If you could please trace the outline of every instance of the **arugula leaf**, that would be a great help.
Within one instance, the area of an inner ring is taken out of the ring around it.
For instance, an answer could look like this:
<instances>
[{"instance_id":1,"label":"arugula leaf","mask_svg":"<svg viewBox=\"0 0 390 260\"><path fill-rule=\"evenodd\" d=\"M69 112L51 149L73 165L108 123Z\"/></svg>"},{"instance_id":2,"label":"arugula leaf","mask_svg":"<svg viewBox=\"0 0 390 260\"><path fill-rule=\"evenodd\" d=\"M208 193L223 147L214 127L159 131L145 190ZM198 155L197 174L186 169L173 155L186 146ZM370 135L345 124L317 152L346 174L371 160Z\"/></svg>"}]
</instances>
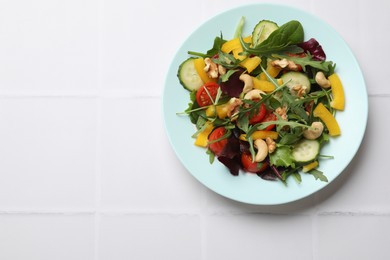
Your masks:
<instances>
[{"instance_id":1,"label":"arugula leaf","mask_svg":"<svg viewBox=\"0 0 390 260\"><path fill-rule=\"evenodd\" d=\"M290 113L288 114L288 118L293 119L297 120L295 121L300 121L304 123L307 123L309 118L310 117L306 114L306 110L301 106L296 105L292 105L291 108L290 107L292 113Z\"/></svg>"},{"instance_id":2,"label":"arugula leaf","mask_svg":"<svg viewBox=\"0 0 390 260\"><path fill-rule=\"evenodd\" d=\"M201 116L199 116L197 121L196 123L196 127L197 129L201 129L203 131L205 127L205 123L207 122L207 119Z\"/></svg>"},{"instance_id":3,"label":"arugula leaf","mask_svg":"<svg viewBox=\"0 0 390 260\"><path fill-rule=\"evenodd\" d=\"M257 129L259 129L263 130L269 126L274 124L282 127L285 126L289 126L292 128L301 127L307 129L305 128L310 128L310 126L305 124L300 123L292 121L288 121L281 119L280 120L270 121L259 123Z\"/></svg>"},{"instance_id":4,"label":"arugula leaf","mask_svg":"<svg viewBox=\"0 0 390 260\"><path fill-rule=\"evenodd\" d=\"M197 121L196 124L196 128L198 129L192 136L192 138L195 138L202 132L206 129L207 125L206 123L207 121L206 119L200 116L199 116Z\"/></svg>"},{"instance_id":5,"label":"arugula leaf","mask_svg":"<svg viewBox=\"0 0 390 260\"><path fill-rule=\"evenodd\" d=\"M302 182L302 179L300 174L298 173L300 172L295 172L291 173L291 174L297 182L298 184Z\"/></svg>"},{"instance_id":6,"label":"arugula leaf","mask_svg":"<svg viewBox=\"0 0 390 260\"><path fill-rule=\"evenodd\" d=\"M287 133L283 135L282 136L280 140L279 139L279 144L284 145L291 145L297 142L301 139L301 135L303 134L295 133Z\"/></svg>"},{"instance_id":7,"label":"arugula leaf","mask_svg":"<svg viewBox=\"0 0 390 260\"><path fill-rule=\"evenodd\" d=\"M219 53L223 44L227 41L223 39L222 33L221 32L221 36L214 39L213 47L209 50L207 52L208 57L211 57Z\"/></svg>"},{"instance_id":8,"label":"arugula leaf","mask_svg":"<svg viewBox=\"0 0 390 260\"><path fill-rule=\"evenodd\" d=\"M292 151L291 147L287 146L278 146L276 150L273 153L269 154L270 164L275 166L278 167L291 167L295 168L294 160L292 157Z\"/></svg>"},{"instance_id":9,"label":"arugula leaf","mask_svg":"<svg viewBox=\"0 0 390 260\"><path fill-rule=\"evenodd\" d=\"M214 63L224 66L227 69L235 69L240 66L239 65L241 62L241 60L235 58L232 54L228 54L221 51L220 51L216 54L218 54L218 58L216 58L212 59Z\"/></svg>"},{"instance_id":10,"label":"arugula leaf","mask_svg":"<svg viewBox=\"0 0 390 260\"><path fill-rule=\"evenodd\" d=\"M237 125L239 128L240 129L245 133L247 133L248 132L250 128L249 123L249 117L242 114L239 114L239 115L237 119Z\"/></svg>"},{"instance_id":11,"label":"arugula leaf","mask_svg":"<svg viewBox=\"0 0 390 260\"><path fill-rule=\"evenodd\" d=\"M239 70L228 70L224 75L220 76L221 82L226 82L228 80L231 75L238 71Z\"/></svg>"},{"instance_id":12,"label":"arugula leaf","mask_svg":"<svg viewBox=\"0 0 390 260\"><path fill-rule=\"evenodd\" d=\"M221 48L221 46L227 41L223 39L222 32L220 37L217 36L214 40L213 47L206 52L207 53L203 53L192 51L188 51L187 53L191 55L197 56L205 58L210 57L212 57L220 52Z\"/></svg>"},{"instance_id":13,"label":"arugula leaf","mask_svg":"<svg viewBox=\"0 0 390 260\"><path fill-rule=\"evenodd\" d=\"M213 163L215 159L215 154L209 149L207 149L206 152L207 155L209 155L209 163L212 164L213 164Z\"/></svg>"},{"instance_id":14,"label":"arugula leaf","mask_svg":"<svg viewBox=\"0 0 390 260\"><path fill-rule=\"evenodd\" d=\"M192 91L191 93L190 91L190 101L192 101L188 104L188 108L183 112L189 115L190 121L194 124L196 124L198 120L199 115L202 113L201 110L196 110L200 108L196 101L196 91ZM193 111L194 110L196 111Z\"/></svg>"},{"instance_id":15,"label":"arugula leaf","mask_svg":"<svg viewBox=\"0 0 390 260\"><path fill-rule=\"evenodd\" d=\"M306 66L309 66L320 70L326 72L328 72L333 69L333 62L331 61L323 61L313 60L313 56L309 54L303 57L283 55L277 54L275 54L271 56L280 59L285 59L293 61L294 63L299 65L302 67L303 71L306 71Z\"/></svg>"},{"instance_id":16,"label":"arugula leaf","mask_svg":"<svg viewBox=\"0 0 390 260\"><path fill-rule=\"evenodd\" d=\"M290 168L286 168L282 173L282 180L285 182L289 176L290 176L294 177L295 181L299 184L302 182L301 176L297 169Z\"/></svg>"},{"instance_id":17,"label":"arugula leaf","mask_svg":"<svg viewBox=\"0 0 390 260\"><path fill-rule=\"evenodd\" d=\"M329 182L328 181L327 177L323 174L324 173L316 169L312 169L312 170L308 172L314 176L316 180L318 179L325 182Z\"/></svg>"}]
</instances>

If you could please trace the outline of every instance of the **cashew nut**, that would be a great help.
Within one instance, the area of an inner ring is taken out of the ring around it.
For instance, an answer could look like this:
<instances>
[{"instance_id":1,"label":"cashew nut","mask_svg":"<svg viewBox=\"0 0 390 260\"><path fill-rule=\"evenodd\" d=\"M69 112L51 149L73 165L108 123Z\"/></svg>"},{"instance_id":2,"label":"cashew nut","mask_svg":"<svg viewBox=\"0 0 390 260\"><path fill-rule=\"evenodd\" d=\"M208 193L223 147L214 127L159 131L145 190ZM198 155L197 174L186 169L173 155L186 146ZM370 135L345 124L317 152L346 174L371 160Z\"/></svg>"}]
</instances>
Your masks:
<instances>
[{"instance_id":1,"label":"cashew nut","mask_svg":"<svg viewBox=\"0 0 390 260\"><path fill-rule=\"evenodd\" d=\"M303 136L307 139L313 140L318 138L322 134L324 127L324 125L320 122L313 122L310 128L304 131L303 132Z\"/></svg>"},{"instance_id":2,"label":"cashew nut","mask_svg":"<svg viewBox=\"0 0 390 260\"><path fill-rule=\"evenodd\" d=\"M254 145L257 149L258 150L256 155L255 156L255 161L257 162L261 162L267 157L268 153L268 146L266 142L262 139L257 139L254 141Z\"/></svg>"},{"instance_id":3,"label":"cashew nut","mask_svg":"<svg viewBox=\"0 0 390 260\"><path fill-rule=\"evenodd\" d=\"M244 82L244 87L242 92L245 93L246 93L253 89L253 81L252 77L248 74L241 74L239 78L240 80Z\"/></svg>"},{"instance_id":4,"label":"cashew nut","mask_svg":"<svg viewBox=\"0 0 390 260\"><path fill-rule=\"evenodd\" d=\"M250 100L261 99L261 94L265 94L264 92L258 89L253 89L251 90L245 94L244 99Z\"/></svg>"},{"instance_id":5,"label":"cashew nut","mask_svg":"<svg viewBox=\"0 0 390 260\"><path fill-rule=\"evenodd\" d=\"M317 72L315 76L315 80L319 86L321 86L323 88L329 88L331 85L330 81L326 78L323 72L319 71L320 72Z\"/></svg>"}]
</instances>

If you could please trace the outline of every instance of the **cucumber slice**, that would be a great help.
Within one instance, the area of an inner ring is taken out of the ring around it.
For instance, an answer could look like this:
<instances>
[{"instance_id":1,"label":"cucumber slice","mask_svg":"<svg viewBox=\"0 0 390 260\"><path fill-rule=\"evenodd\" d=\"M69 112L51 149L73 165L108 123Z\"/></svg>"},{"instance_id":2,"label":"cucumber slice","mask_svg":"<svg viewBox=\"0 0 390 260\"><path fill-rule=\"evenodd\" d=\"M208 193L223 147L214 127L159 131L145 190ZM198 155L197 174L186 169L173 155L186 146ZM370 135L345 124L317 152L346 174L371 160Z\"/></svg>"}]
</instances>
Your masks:
<instances>
[{"instance_id":1,"label":"cucumber slice","mask_svg":"<svg viewBox=\"0 0 390 260\"><path fill-rule=\"evenodd\" d=\"M197 90L204 84L201 78L197 72L195 66L193 56L182 62L182 63L179 67L177 75L182 86L188 90L191 91Z\"/></svg>"},{"instance_id":2,"label":"cucumber slice","mask_svg":"<svg viewBox=\"0 0 390 260\"><path fill-rule=\"evenodd\" d=\"M283 83L287 82L286 86L287 85L292 93L294 93L293 87L298 85L305 86L306 86L306 93L309 93L311 88L311 84L309 79L307 75L301 72L291 71L289 71L281 76L281 78L283 81Z\"/></svg>"},{"instance_id":3,"label":"cucumber slice","mask_svg":"<svg viewBox=\"0 0 390 260\"><path fill-rule=\"evenodd\" d=\"M269 35L274 31L279 28L277 24L274 22L267 20L262 20L255 26L253 31L252 34L252 43L254 47L255 47L268 38Z\"/></svg>"},{"instance_id":4,"label":"cucumber slice","mask_svg":"<svg viewBox=\"0 0 390 260\"><path fill-rule=\"evenodd\" d=\"M319 153L320 149L320 145L319 141L315 140L314 140L303 139L296 144L295 144L293 149L292 152L292 156L296 162L301 162L303 163L312 161L316 159Z\"/></svg>"}]
</instances>

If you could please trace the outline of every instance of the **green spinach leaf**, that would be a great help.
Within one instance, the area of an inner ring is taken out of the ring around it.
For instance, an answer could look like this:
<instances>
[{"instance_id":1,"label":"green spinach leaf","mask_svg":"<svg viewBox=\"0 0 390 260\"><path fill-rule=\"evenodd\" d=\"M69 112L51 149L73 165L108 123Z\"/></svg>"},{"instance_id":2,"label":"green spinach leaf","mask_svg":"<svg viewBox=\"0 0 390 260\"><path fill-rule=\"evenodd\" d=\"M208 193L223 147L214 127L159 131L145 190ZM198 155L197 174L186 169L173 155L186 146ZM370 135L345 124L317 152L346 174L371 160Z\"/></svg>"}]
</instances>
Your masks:
<instances>
[{"instance_id":1,"label":"green spinach leaf","mask_svg":"<svg viewBox=\"0 0 390 260\"><path fill-rule=\"evenodd\" d=\"M262 56L269 56L273 54L290 52L288 53L298 53L303 51L303 49L295 45L304 41L304 31L300 21L293 20L284 24L276 30L270 34L268 38L264 41L255 47L251 47L250 44L244 42L241 36L240 40L243 47L244 51L250 54Z\"/></svg>"}]
</instances>

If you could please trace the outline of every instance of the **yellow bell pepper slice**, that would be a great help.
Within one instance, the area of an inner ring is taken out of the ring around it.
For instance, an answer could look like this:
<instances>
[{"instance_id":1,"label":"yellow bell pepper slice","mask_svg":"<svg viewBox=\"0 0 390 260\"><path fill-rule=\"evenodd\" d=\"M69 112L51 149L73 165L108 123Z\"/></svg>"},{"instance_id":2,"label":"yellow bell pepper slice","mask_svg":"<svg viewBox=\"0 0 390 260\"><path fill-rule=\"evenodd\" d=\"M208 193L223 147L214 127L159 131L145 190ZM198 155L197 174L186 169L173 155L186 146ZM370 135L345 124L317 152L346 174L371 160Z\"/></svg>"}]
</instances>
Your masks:
<instances>
[{"instance_id":1,"label":"yellow bell pepper slice","mask_svg":"<svg viewBox=\"0 0 390 260\"><path fill-rule=\"evenodd\" d=\"M240 45L240 47L233 50L232 53L235 59L241 60L241 61L245 60L246 56L244 55L240 55L243 51L243 49Z\"/></svg>"},{"instance_id":2,"label":"yellow bell pepper slice","mask_svg":"<svg viewBox=\"0 0 390 260\"><path fill-rule=\"evenodd\" d=\"M246 43L252 43L252 35L250 35L248 36L243 38L243 41Z\"/></svg>"},{"instance_id":3,"label":"yellow bell pepper slice","mask_svg":"<svg viewBox=\"0 0 390 260\"><path fill-rule=\"evenodd\" d=\"M256 68L260 65L261 61L261 58L258 56L252 56L254 57L249 57L243 60L240 64L243 67L250 73Z\"/></svg>"},{"instance_id":4,"label":"yellow bell pepper slice","mask_svg":"<svg viewBox=\"0 0 390 260\"><path fill-rule=\"evenodd\" d=\"M303 166L302 171L306 173L307 172L308 172L313 169L317 168L319 164L318 161L314 161L308 164Z\"/></svg>"},{"instance_id":5,"label":"yellow bell pepper slice","mask_svg":"<svg viewBox=\"0 0 390 260\"><path fill-rule=\"evenodd\" d=\"M214 105L212 105L208 107L207 108L205 112L206 116L208 117L212 117L216 116L216 106Z\"/></svg>"},{"instance_id":6,"label":"yellow bell pepper slice","mask_svg":"<svg viewBox=\"0 0 390 260\"><path fill-rule=\"evenodd\" d=\"M268 79L265 73L263 72L262 71L258 77L261 81L262 80L267 81Z\"/></svg>"},{"instance_id":7,"label":"yellow bell pepper slice","mask_svg":"<svg viewBox=\"0 0 390 260\"><path fill-rule=\"evenodd\" d=\"M196 145L202 147L207 147L208 143L208 137L209 135L212 131L214 127L212 123L210 122L206 122L205 129L201 132L198 135L194 143Z\"/></svg>"},{"instance_id":8,"label":"yellow bell pepper slice","mask_svg":"<svg viewBox=\"0 0 390 260\"><path fill-rule=\"evenodd\" d=\"M277 66L268 65L266 70L267 72L270 76L275 78L280 72L283 69Z\"/></svg>"},{"instance_id":9,"label":"yellow bell pepper slice","mask_svg":"<svg viewBox=\"0 0 390 260\"><path fill-rule=\"evenodd\" d=\"M241 43L239 38L235 38L233 39L228 41L224 43L221 47L221 51L225 53L229 53L236 49L241 49L241 53L242 52L242 48ZM252 38L251 35L244 38L243 39L245 43L250 43L252 42Z\"/></svg>"},{"instance_id":10,"label":"yellow bell pepper slice","mask_svg":"<svg viewBox=\"0 0 390 260\"><path fill-rule=\"evenodd\" d=\"M275 88L274 84L269 81L256 78L257 77L252 77L253 81L253 87L260 90L268 93L274 91L275 89Z\"/></svg>"},{"instance_id":11,"label":"yellow bell pepper slice","mask_svg":"<svg viewBox=\"0 0 390 260\"><path fill-rule=\"evenodd\" d=\"M208 107L205 112L207 117L213 117L217 116L218 118L223 119L227 117L227 112L228 112L226 103L218 106L213 105Z\"/></svg>"},{"instance_id":12,"label":"yellow bell pepper slice","mask_svg":"<svg viewBox=\"0 0 390 260\"><path fill-rule=\"evenodd\" d=\"M221 51L225 53L229 53L233 51L235 49L242 48L239 38L235 38L233 39L228 41L224 43L221 47Z\"/></svg>"},{"instance_id":13,"label":"yellow bell pepper slice","mask_svg":"<svg viewBox=\"0 0 390 260\"><path fill-rule=\"evenodd\" d=\"M325 106L321 103L319 103L313 111L313 115L316 117L319 117L324 123L325 124L329 131L329 135L332 136L337 136L341 134L341 131L338 123L336 119L335 118Z\"/></svg>"},{"instance_id":14,"label":"yellow bell pepper slice","mask_svg":"<svg viewBox=\"0 0 390 260\"><path fill-rule=\"evenodd\" d=\"M217 79L210 78L204 70L205 66L206 66L205 62L203 58L196 58L198 59L194 59L194 65L197 72L203 82L204 83L213 82L217 82Z\"/></svg>"},{"instance_id":15,"label":"yellow bell pepper slice","mask_svg":"<svg viewBox=\"0 0 390 260\"><path fill-rule=\"evenodd\" d=\"M278 132L274 131L260 130L256 131L255 131L251 136L253 140L260 139L266 139L268 137L275 140L278 138ZM239 138L240 140L247 141L246 136L246 134L241 134Z\"/></svg>"},{"instance_id":16,"label":"yellow bell pepper slice","mask_svg":"<svg viewBox=\"0 0 390 260\"><path fill-rule=\"evenodd\" d=\"M345 106L345 99L344 90L340 79L337 74L334 73L328 77L329 82L330 80L333 99L330 104L332 108L336 109L337 110L344 110Z\"/></svg>"},{"instance_id":17,"label":"yellow bell pepper slice","mask_svg":"<svg viewBox=\"0 0 390 260\"><path fill-rule=\"evenodd\" d=\"M266 72L272 77L274 78L279 74L282 69L281 67L277 66L273 66L271 65L271 61L268 61L267 64ZM264 72L262 72L259 77L263 80L267 80L268 82L268 79Z\"/></svg>"}]
</instances>

